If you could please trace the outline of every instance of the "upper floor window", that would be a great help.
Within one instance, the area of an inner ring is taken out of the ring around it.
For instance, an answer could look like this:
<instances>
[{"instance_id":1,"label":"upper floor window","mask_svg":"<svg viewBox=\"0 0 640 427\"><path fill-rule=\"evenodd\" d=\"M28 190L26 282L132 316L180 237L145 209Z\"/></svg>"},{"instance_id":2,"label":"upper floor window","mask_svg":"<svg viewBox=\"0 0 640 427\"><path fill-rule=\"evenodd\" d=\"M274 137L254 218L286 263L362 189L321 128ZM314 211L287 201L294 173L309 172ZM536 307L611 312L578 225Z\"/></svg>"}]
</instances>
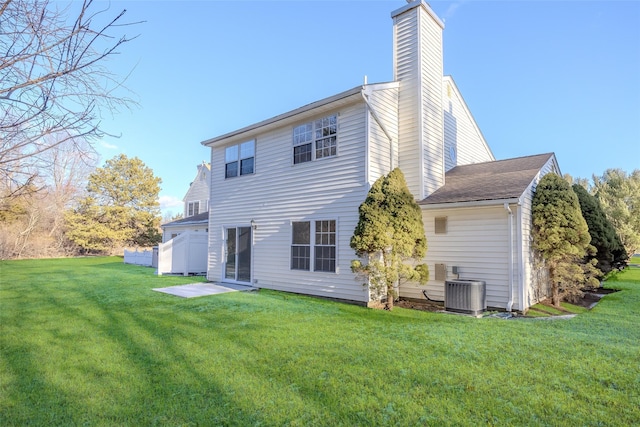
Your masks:
<instances>
[{"instance_id":1,"label":"upper floor window","mask_svg":"<svg viewBox=\"0 0 640 427\"><path fill-rule=\"evenodd\" d=\"M225 150L225 179L242 175L254 174L255 150L255 140L251 140L243 143L228 147Z\"/></svg>"},{"instance_id":2,"label":"upper floor window","mask_svg":"<svg viewBox=\"0 0 640 427\"><path fill-rule=\"evenodd\" d=\"M200 203L199 201L196 201L192 202L188 202L187 217L190 217L196 215L200 213Z\"/></svg>"},{"instance_id":3,"label":"upper floor window","mask_svg":"<svg viewBox=\"0 0 640 427\"><path fill-rule=\"evenodd\" d=\"M332 115L295 127L293 131L293 164L302 163L326 157L337 156L337 115Z\"/></svg>"}]
</instances>

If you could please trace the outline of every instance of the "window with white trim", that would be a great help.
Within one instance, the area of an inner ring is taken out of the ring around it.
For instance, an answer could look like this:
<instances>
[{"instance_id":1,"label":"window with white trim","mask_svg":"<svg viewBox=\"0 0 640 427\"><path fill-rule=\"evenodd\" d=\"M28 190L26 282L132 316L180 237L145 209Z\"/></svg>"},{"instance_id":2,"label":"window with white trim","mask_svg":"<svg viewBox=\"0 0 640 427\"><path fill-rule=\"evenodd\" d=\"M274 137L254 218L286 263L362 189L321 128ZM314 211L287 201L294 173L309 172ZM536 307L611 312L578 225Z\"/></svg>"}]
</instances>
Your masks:
<instances>
[{"instance_id":1,"label":"window with white trim","mask_svg":"<svg viewBox=\"0 0 640 427\"><path fill-rule=\"evenodd\" d=\"M199 214L200 210L199 209L200 205L200 201L196 201L192 202L188 202L187 218L188 217L189 217Z\"/></svg>"},{"instance_id":2,"label":"window with white trim","mask_svg":"<svg viewBox=\"0 0 640 427\"><path fill-rule=\"evenodd\" d=\"M310 222L292 222L292 235L291 258L291 270L310 270L310 237Z\"/></svg>"},{"instance_id":3,"label":"window with white trim","mask_svg":"<svg viewBox=\"0 0 640 427\"><path fill-rule=\"evenodd\" d=\"M254 173L255 153L255 140L251 140L243 143L228 147L225 150L225 178L230 178Z\"/></svg>"},{"instance_id":4,"label":"window with white trim","mask_svg":"<svg viewBox=\"0 0 640 427\"><path fill-rule=\"evenodd\" d=\"M335 220L324 220L322 221L315 221L315 235L314 258L314 271L335 272L336 254L336 239Z\"/></svg>"},{"instance_id":5,"label":"window with white trim","mask_svg":"<svg viewBox=\"0 0 640 427\"><path fill-rule=\"evenodd\" d=\"M336 272L336 220L318 220L316 221L310 221L292 222L291 270L299 270L323 272Z\"/></svg>"},{"instance_id":6,"label":"window with white trim","mask_svg":"<svg viewBox=\"0 0 640 427\"><path fill-rule=\"evenodd\" d=\"M337 155L337 115L334 114L320 119L297 126L293 130L293 163L297 164L328 157L332 157Z\"/></svg>"}]
</instances>

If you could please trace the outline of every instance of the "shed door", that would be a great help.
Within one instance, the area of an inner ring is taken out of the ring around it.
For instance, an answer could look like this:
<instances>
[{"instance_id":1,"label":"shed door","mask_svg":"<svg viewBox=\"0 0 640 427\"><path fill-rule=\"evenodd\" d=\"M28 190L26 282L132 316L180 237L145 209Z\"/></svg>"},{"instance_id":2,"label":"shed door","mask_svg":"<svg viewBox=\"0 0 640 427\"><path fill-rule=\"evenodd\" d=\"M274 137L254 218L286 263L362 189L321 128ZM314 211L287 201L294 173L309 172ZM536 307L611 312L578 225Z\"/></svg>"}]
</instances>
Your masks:
<instances>
[{"instance_id":1,"label":"shed door","mask_svg":"<svg viewBox=\"0 0 640 427\"><path fill-rule=\"evenodd\" d=\"M231 227L225 229L226 251L226 256L224 272L224 278L227 280L247 283L251 283L251 245L252 241L251 234L251 227Z\"/></svg>"}]
</instances>

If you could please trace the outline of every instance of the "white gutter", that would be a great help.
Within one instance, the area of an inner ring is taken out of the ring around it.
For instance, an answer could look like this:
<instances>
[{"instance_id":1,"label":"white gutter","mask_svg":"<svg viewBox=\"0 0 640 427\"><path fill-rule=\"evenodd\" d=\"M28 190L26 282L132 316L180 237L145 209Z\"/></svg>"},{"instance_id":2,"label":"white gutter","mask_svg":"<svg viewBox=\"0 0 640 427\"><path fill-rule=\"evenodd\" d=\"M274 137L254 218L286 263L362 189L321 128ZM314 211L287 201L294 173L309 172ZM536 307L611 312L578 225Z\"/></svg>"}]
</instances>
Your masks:
<instances>
[{"instance_id":1,"label":"white gutter","mask_svg":"<svg viewBox=\"0 0 640 427\"><path fill-rule=\"evenodd\" d=\"M508 282L509 284L508 288L509 290L509 297L506 308L508 312L512 312L513 300L513 247L513 213L508 203L506 201L503 206L508 213L508 228L509 250L508 277L509 276Z\"/></svg>"},{"instance_id":2,"label":"white gutter","mask_svg":"<svg viewBox=\"0 0 640 427\"><path fill-rule=\"evenodd\" d=\"M369 110L369 111L376 122L378 124L389 141L390 153L390 160L391 170L394 170L395 158L394 160L393 140L388 131L383 123L379 118L374 109L369 102L368 97L363 91L362 93L362 97Z\"/></svg>"},{"instance_id":3,"label":"white gutter","mask_svg":"<svg viewBox=\"0 0 640 427\"><path fill-rule=\"evenodd\" d=\"M514 204L518 203L519 199L515 198L508 199L480 200L453 202L435 203L431 204L427 203L422 203L418 202L419 206L423 209L434 209L457 208L470 208L484 206L499 206L505 204Z\"/></svg>"}]
</instances>

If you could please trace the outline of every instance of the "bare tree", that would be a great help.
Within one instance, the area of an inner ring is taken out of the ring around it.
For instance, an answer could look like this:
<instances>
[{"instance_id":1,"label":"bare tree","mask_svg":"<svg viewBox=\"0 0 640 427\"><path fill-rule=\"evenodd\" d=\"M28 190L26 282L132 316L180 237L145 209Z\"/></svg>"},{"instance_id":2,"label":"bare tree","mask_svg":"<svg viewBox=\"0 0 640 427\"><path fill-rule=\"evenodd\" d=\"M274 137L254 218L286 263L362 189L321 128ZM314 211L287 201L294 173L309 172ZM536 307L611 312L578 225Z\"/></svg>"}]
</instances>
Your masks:
<instances>
[{"instance_id":1,"label":"bare tree","mask_svg":"<svg viewBox=\"0 0 640 427\"><path fill-rule=\"evenodd\" d=\"M63 256L75 253L76 246L65 237L64 220L65 211L76 205L85 194L85 188L88 177L97 165L97 156L93 157L85 155L89 150L83 141L68 140L54 146L40 155L39 168L34 184L42 190L22 194L18 197L0 200L0 259Z\"/></svg>"},{"instance_id":2,"label":"bare tree","mask_svg":"<svg viewBox=\"0 0 640 427\"><path fill-rule=\"evenodd\" d=\"M93 0L70 2L66 8L59 8L60 3L47 0L0 0L0 177L4 191L0 196L0 200L37 190L37 173L44 153L61 144L69 142L78 153L92 151L95 140L106 135L100 127L100 119L103 112L130 106L133 101L122 94L122 78L112 73L105 65L107 59L118 54L119 47L135 38L116 34L129 24L122 22L126 9L113 16L108 16L108 10L95 10Z\"/></svg>"}]
</instances>

